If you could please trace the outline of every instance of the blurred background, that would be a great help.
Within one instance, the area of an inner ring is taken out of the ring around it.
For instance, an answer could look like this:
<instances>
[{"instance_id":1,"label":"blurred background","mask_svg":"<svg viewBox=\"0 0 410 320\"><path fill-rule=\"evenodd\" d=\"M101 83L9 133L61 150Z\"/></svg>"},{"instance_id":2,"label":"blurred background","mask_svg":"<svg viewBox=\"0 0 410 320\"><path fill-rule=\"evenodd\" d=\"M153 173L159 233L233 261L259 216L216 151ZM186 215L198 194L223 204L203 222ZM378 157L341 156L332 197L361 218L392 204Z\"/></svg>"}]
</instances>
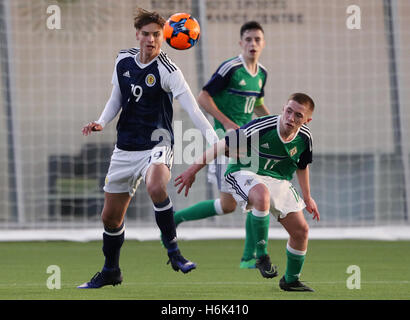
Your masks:
<instances>
[{"instance_id":1,"label":"blurred background","mask_svg":"<svg viewBox=\"0 0 410 320\"><path fill-rule=\"evenodd\" d=\"M410 4L408 0L167 0L53 0L0 0L0 230L65 230L102 228L100 217L104 199L102 188L116 138L116 118L102 132L83 137L80 130L86 123L98 119L111 92L111 80L115 59L119 51L137 46L133 24L133 12L136 7L157 11L166 18L177 12L187 12L196 17L201 26L200 42L191 50L177 51L164 43L162 48L181 69L195 96L222 61L239 54L239 28L247 20L259 20L265 31L266 47L259 61L268 69L265 103L273 115L280 112L289 95L294 92L304 92L312 96L316 104L313 120L309 125L313 134L314 161L311 166L311 190L321 213L320 224L307 219L312 229L338 228L360 232L360 227L379 228L409 226L410 194L410 22ZM190 163L175 161L168 190L176 210L218 195L215 188L206 182L206 169L200 173L188 198L177 194L172 182ZM151 202L142 183L127 211L126 228L156 228ZM234 214L184 224L179 228L210 228L224 232L243 229L245 217L239 210ZM175 102L176 136L181 138L175 148L175 159L182 159L181 154L192 141L186 130L194 127L186 112ZM60 25L53 18L59 13L61 18ZM272 228L280 227L278 223L271 221Z\"/></svg>"}]
</instances>

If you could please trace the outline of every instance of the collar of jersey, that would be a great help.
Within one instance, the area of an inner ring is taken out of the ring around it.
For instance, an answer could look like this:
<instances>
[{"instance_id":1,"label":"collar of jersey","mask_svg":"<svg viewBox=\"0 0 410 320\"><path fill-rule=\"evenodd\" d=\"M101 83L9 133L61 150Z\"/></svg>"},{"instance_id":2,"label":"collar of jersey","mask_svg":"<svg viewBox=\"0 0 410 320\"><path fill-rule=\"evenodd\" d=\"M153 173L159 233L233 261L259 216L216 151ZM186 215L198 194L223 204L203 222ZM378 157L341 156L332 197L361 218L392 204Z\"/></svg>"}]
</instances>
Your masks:
<instances>
[{"instance_id":1,"label":"collar of jersey","mask_svg":"<svg viewBox=\"0 0 410 320\"><path fill-rule=\"evenodd\" d=\"M239 57L243 65L243 66L247 72L251 77L256 77L258 75L259 71L259 63L257 63L257 69L255 73L256 74L252 74L248 68L247 67L243 57L242 54L239 54Z\"/></svg>"},{"instance_id":2,"label":"collar of jersey","mask_svg":"<svg viewBox=\"0 0 410 320\"><path fill-rule=\"evenodd\" d=\"M139 59L140 54L140 50L135 56L134 59L135 63L142 69L146 68L148 66L153 63L153 62L157 60L158 55L148 63L146 64L141 63ZM160 53L162 52L161 50Z\"/></svg>"}]
</instances>

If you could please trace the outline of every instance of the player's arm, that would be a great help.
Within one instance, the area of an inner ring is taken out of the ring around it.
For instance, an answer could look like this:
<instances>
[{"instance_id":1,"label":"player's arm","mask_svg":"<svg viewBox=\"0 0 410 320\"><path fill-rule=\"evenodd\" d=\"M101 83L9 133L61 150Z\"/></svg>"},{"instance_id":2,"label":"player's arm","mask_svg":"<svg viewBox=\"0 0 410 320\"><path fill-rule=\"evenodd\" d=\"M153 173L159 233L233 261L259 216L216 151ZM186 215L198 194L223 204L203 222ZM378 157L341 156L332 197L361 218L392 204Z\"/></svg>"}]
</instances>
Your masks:
<instances>
[{"instance_id":1,"label":"player's arm","mask_svg":"<svg viewBox=\"0 0 410 320\"><path fill-rule=\"evenodd\" d=\"M201 91L198 96L198 102L202 108L206 110L209 114L218 120L224 126L225 130L227 130L231 129L235 130L240 127L232 121L225 115L221 112L215 103L211 95L205 90L201 90Z\"/></svg>"},{"instance_id":2,"label":"player's arm","mask_svg":"<svg viewBox=\"0 0 410 320\"><path fill-rule=\"evenodd\" d=\"M266 116L270 114L270 113L267 107L262 103L254 108L254 112L258 118L259 117Z\"/></svg>"},{"instance_id":3,"label":"player's arm","mask_svg":"<svg viewBox=\"0 0 410 320\"><path fill-rule=\"evenodd\" d=\"M226 143L225 139L221 139L210 147L198 158L195 161L190 167L175 179L175 187L179 186L179 189L177 191L179 194L185 187L185 196L187 196L190 189L195 180L195 177L198 172L209 163L219 156L228 153L228 147Z\"/></svg>"},{"instance_id":4,"label":"player's arm","mask_svg":"<svg viewBox=\"0 0 410 320\"><path fill-rule=\"evenodd\" d=\"M300 168L296 170L296 173L297 177L302 193L303 198L306 205L306 209L309 213L313 214L313 219L317 219L318 222L320 219L320 214L318 210L317 204L311 196L310 190L309 173L309 166L305 166L307 167L303 169Z\"/></svg>"},{"instance_id":5,"label":"player's arm","mask_svg":"<svg viewBox=\"0 0 410 320\"><path fill-rule=\"evenodd\" d=\"M205 137L209 144L213 144L219 140L217 135L209 122L200 109L190 89L188 87L187 90L178 96L177 98L180 103L182 107L189 115L194 124L202 133L204 137Z\"/></svg>"},{"instance_id":6,"label":"player's arm","mask_svg":"<svg viewBox=\"0 0 410 320\"><path fill-rule=\"evenodd\" d=\"M259 117L266 116L270 114L270 113L268 109L264 104L264 89L266 84L267 74L266 72L265 74L265 79L263 82L260 94L255 102L255 105L254 112L258 118Z\"/></svg>"},{"instance_id":7,"label":"player's arm","mask_svg":"<svg viewBox=\"0 0 410 320\"><path fill-rule=\"evenodd\" d=\"M103 111L98 120L90 122L82 128L82 132L85 136L89 135L93 131L102 131L105 125L112 121L118 113L121 108L121 98L122 98L120 89L118 85L113 85L113 87L110 98L107 102Z\"/></svg>"},{"instance_id":8,"label":"player's arm","mask_svg":"<svg viewBox=\"0 0 410 320\"><path fill-rule=\"evenodd\" d=\"M195 180L196 173L219 156L224 155L227 157L239 157L243 154L247 154L246 150L248 150L248 141L244 135L243 129L247 126L243 126L234 131L232 130L228 131L225 137L210 147L198 158L195 161L188 169L175 179L175 186L181 185L180 186L177 192L180 193L186 187L185 196L187 196L190 188Z\"/></svg>"},{"instance_id":9,"label":"player's arm","mask_svg":"<svg viewBox=\"0 0 410 320\"><path fill-rule=\"evenodd\" d=\"M173 96L177 99L184 110L186 111L196 127L200 130L202 134L206 139L209 144L212 145L219 140L217 135L208 120L204 115L200 109L195 98L192 93L190 88L185 79L180 69L177 69L170 73L162 68L161 85L163 89L167 92L172 92Z\"/></svg>"}]
</instances>

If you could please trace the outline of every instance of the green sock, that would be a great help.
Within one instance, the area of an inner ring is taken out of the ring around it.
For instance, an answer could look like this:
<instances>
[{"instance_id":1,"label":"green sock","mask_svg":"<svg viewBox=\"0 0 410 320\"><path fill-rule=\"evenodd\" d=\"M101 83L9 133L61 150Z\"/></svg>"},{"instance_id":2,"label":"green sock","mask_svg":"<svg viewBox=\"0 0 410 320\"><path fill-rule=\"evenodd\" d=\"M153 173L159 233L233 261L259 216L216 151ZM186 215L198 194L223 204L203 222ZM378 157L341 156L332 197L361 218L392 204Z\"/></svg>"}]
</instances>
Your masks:
<instances>
[{"instance_id":1,"label":"green sock","mask_svg":"<svg viewBox=\"0 0 410 320\"><path fill-rule=\"evenodd\" d=\"M267 252L268 236L270 216L269 214L265 216L261 217L250 214L252 226L253 233L255 238L254 243L256 243L256 254L257 258L262 257L260 256L268 254Z\"/></svg>"},{"instance_id":2,"label":"green sock","mask_svg":"<svg viewBox=\"0 0 410 320\"><path fill-rule=\"evenodd\" d=\"M286 250L287 258L287 265L285 275L285 279L287 283L290 283L295 281L299 279L300 274L305 260L305 254L295 254L289 251L289 247L288 246Z\"/></svg>"},{"instance_id":3,"label":"green sock","mask_svg":"<svg viewBox=\"0 0 410 320\"><path fill-rule=\"evenodd\" d=\"M254 235L252 227L252 214L250 210L247 214L246 223L245 225L246 235L243 254L242 259L243 260L247 261L254 258L254 256L256 248L256 244Z\"/></svg>"},{"instance_id":4,"label":"green sock","mask_svg":"<svg viewBox=\"0 0 410 320\"><path fill-rule=\"evenodd\" d=\"M186 221L198 220L206 218L211 216L215 216L217 213L214 206L214 200L205 200L194 205L190 207L175 212L174 217L175 224L178 226L181 222Z\"/></svg>"}]
</instances>

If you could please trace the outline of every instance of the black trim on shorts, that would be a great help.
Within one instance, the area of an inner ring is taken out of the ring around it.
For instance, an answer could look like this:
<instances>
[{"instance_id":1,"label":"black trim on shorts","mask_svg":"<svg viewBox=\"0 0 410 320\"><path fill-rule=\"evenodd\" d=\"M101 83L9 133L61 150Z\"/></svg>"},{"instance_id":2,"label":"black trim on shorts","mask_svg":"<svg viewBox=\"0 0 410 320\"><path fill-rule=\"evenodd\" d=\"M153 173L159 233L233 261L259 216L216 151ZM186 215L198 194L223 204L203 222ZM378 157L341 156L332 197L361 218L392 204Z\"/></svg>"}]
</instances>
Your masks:
<instances>
[{"instance_id":1,"label":"black trim on shorts","mask_svg":"<svg viewBox=\"0 0 410 320\"><path fill-rule=\"evenodd\" d=\"M226 176L226 180L236 192L239 196L243 198L247 203L248 201L248 197L247 197L245 192L241 189L234 177L233 177L231 173L230 173Z\"/></svg>"}]
</instances>

